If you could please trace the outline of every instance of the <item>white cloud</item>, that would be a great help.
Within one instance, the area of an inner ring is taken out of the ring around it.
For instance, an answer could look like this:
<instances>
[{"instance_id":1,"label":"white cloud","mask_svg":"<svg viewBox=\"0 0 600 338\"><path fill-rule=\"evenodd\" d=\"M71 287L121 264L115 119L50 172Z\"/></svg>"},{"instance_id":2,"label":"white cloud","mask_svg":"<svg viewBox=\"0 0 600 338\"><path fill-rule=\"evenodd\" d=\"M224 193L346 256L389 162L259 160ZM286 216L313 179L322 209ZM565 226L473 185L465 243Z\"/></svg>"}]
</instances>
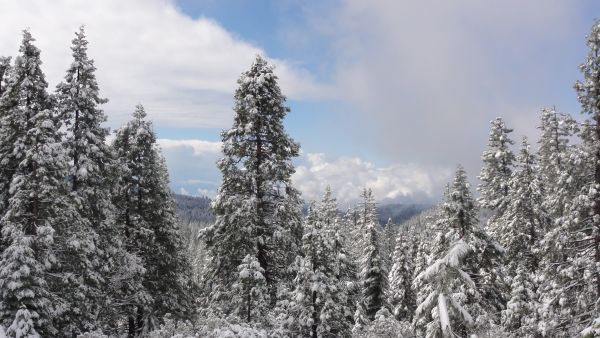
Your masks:
<instances>
[{"instance_id":1,"label":"white cloud","mask_svg":"<svg viewBox=\"0 0 600 338\"><path fill-rule=\"evenodd\" d=\"M263 50L235 37L214 21L206 18L192 19L181 12L171 0L107 0L97 1L75 0L22 0L16 1L0 0L0 51L13 55L17 54L22 29L29 27L42 52L43 67L52 88L61 80L71 60L70 43L79 25L85 25L88 36L90 55L96 62L102 95L110 99L105 108L113 125L126 121L137 103L144 103L151 118L160 126L221 127L230 123L232 95L239 75L248 68L256 54L264 54ZM308 71L293 67L286 60L274 60L284 92L292 98L322 97L332 92L330 87L317 83Z\"/></svg>"},{"instance_id":2,"label":"white cloud","mask_svg":"<svg viewBox=\"0 0 600 338\"><path fill-rule=\"evenodd\" d=\"M168 151L172 149L179 148L188 148L193 150L193 156L211 155L215 155L220 153L221 149L221 142L216 142L194 139L181 140L167 139L158 139L157 141L163 150L164 151Z\"/></svg>"},{"instance_id":3,"label":"white cloud","mask_svg":"<svg viewBox=\"0 0 600 338\"><path fill-rule=\"evenodd\" d=\"M305 157L306 163L297 166L293 179L294 183L302 193L305 200L320 199L326 186L330 185L341 206L346 206L356 201L365 187L372 189L377 200L381 202L430 202L438 196L444 183L448 181L451 170L443 168L431 169L420 167L416 165L408 165L396 164L384 167L378 167L371 163L356 157L341 157L331 160L321 153L306 153Z\"/></svg>"},{"instance_id":4,"label":"white cloud","mask_svg":"<svg viewBox=\"0 0 600 338\"><path fill-rule=\"evenodd\" d=\"M489 127L488 121L502 115L518 134L531 132L530 122L537 120L538 108L567 101L576 103L572 85L577 75L577 63L572 64L571 55L563 50L572 51L583 45L585 32L581 33L581 27L593 23L582 20L583 5L559 0L524 1L520 0L397 1L344 0L326 10L310 11L309 26L317 35L329 38L335 61L335 81L350 109L359 113L346 119L355 124L356 143L370 143L392 161L452 165L461 161L471 173L480 166L479 156L484 147ZM562 88L561 94L556 96L557 88Z\"/></svg>"}]
</instances>

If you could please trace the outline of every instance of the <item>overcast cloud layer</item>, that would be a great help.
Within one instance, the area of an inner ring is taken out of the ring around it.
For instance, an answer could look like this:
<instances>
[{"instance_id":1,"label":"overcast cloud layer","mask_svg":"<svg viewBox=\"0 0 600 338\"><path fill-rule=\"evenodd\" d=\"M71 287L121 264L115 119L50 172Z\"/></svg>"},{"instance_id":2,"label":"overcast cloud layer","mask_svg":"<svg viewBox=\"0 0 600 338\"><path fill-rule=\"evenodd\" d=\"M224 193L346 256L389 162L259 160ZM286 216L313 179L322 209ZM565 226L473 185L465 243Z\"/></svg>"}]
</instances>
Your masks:
<instances>
[{"instance_id":1,"label":"overcast cloud layer","mask_svg":"<svg viewBox=\"0 0 600 338\"><path fill-rule=\"evenodd\" d=\"M368 123L373 127L367 137L376 139L376 148L382 149L386 156L397 161L413 161L451 166L460 162L465 163L473 176L478 170L480 153L484 148L490 120L502 115L518 134L534 134L540 108L557 104L562 109L578 111L572 86L577 77L565 78L565 73L577 75L577 64L584 59L583 48L576 48L580 58L574 63L565 63L573 46L584 46L585 34L592 22L581 17L584 1L576 3L560 0L536 1L506 0L461 0L393 1L343 0L338 7L308 9L310 25L316 34L330 37L336 58L335 81L346 101L362 119L361 124Z\"/></svg>"}]
</instances>

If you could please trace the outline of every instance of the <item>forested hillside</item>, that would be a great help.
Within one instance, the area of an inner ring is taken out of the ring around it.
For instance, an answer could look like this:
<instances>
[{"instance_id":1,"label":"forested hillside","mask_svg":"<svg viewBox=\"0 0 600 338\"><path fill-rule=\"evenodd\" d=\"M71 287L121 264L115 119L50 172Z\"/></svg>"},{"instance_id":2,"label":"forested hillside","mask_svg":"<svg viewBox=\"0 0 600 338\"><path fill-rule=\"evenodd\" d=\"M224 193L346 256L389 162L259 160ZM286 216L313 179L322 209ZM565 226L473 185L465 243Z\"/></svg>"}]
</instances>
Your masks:
<instances>
[{"instance_id":1,"label":"forested hillside","mask_svg":"<svg viewBox=\"0 0 600 338\"><path fill-rule=\"evenodd\" d=\"M535 140L516 136L501 117L492 120L474 195L467 172L460 164L444 189L442 204L421 211L421 206L378 206L372 189L364 187L356 205L340 212L333 189L326 187L319 201L305 201L292 179L301 147L284 128L284 119L290 111L273 66L260 55L239 78L234 96L232 127L221 132L222 156L216 164L223 177L214 200L174 195L170 189L167 168L144 106L131 107L133 117L107 141L109 133L94 62L88 55L88 42L83 28L76 32L71 46L72 58L63 81L50 91L42 68L41 53L29 31L24 31L18 56L0 58L0 334L11 338L62 337L162 337L599 337L600 327L600 23L595 23L587 40L588 52L581 67L582 79L575 84L583 119L554 108L542 108L537 125L541 136Z\"/></svg>"}]
</instances>

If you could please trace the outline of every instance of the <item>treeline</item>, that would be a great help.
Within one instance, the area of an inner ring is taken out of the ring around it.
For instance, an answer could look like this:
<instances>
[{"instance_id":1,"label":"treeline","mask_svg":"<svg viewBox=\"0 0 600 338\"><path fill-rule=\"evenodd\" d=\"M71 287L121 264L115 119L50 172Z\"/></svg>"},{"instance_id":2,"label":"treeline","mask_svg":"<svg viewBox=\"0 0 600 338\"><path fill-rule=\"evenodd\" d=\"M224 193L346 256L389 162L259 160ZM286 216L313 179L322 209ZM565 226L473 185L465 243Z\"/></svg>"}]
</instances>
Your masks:
<instances>
[{"instance_id":1,"label":"treeline","mask_svg":"<svg viewBox=\"0 0 600 338\"><path fill-rule=\"evenodd\" d=\"M431 216L417 226L379 226L372 192L365 188L361 203L340 218L330 189L325 191L322 201L311 203L307 217L302 217L300 195L291 182L292 158L298 156L299 146L285 133L282 121L288 110L272 69L260 56L239 80L235 96L234 126L222 133L224 157L217 163L224 179L213 205L216 221L199 233L205 244L207 261L202 273L199 322L202 331L182 330L189 336L328 337L567 337L600 335L600 122L600 23L595 23L587 41L590 51L581 69L585 80L575 85L584 115L591 119L581 122L554 109L542 109L539 127L541 134L536 152L524 136L516 152L510 130L501 118L493 120L477 188L481 198L474 199L464 169L459 166L453 180L445 187L444 201ZM488 215L486 221L479 221L481 213Z\"/></svg>"},{"instance_id":2,"label":"treeline","mask_svg":"<svg viewBox=\"0 0 600 338\"><path fill-rule=\"evenodd\" d=\"M0 323L8 337L75 337L86 332L101 331L114 336L126 334L130 337L146 335L144 331L157 325L168 312L175 318L189 318L194 310L194 286L188 275L190 265L184 251L175 216L174 203L168 184L167 168L156 144L156 137L141 105L136 107L131 121L117 131L111 145L106 144L108 129L101 126L107 118L100 107L107 101L99 95L94 63L88 56L86 37L82 29L76 33L71 47L73 59L62 82L50 94L41 65L40 53L29 31L24 31L19 53L12 64L7 56L0 59Z\"/></svg>"},{"instance_id":3,"label":"treeline","mask_svg":"<svg viewBox=\"0 0 600 338\"><path fill-rule=\"evenodd\" d=\"M284 131L283 120L289 110L272 67L260 56L239 79L235 94L233 127L221 133L223 157L217 164L223 179L212 205L215 221L205 226L189 225L178 230L164 162L155 146L155 135L140 105L131 122L118 131L111 146L104 144L107 131L100 126L104 119L92 61L87 58L85 37L80 30L73 44L74 61L54 95L47 94L38 51L28 31L13 66L4 60L0 114L0 196L1 200L0 317L9 337L64 336L101 337L399 337L592 337L600 335L600 162L600 23L595 23L588 38L589 53L581 68L585 81L575 84L583 112L590 119L580 123L567 114L551 109L542 109L536 152L525 137L515 153L511 131L501 118L493 119L477 188L481 197L474 199L464 169L459 166L452 181L445 187L443 204L401 226L379 225L374 195L366 188L358 204L340 217L332 190L326 189L320 202L311 202L305 217L300 192L292 186L293 158L299 156L300 146ZM183 244L179 232L199 238Z\"/></svg>"}]
</instances>

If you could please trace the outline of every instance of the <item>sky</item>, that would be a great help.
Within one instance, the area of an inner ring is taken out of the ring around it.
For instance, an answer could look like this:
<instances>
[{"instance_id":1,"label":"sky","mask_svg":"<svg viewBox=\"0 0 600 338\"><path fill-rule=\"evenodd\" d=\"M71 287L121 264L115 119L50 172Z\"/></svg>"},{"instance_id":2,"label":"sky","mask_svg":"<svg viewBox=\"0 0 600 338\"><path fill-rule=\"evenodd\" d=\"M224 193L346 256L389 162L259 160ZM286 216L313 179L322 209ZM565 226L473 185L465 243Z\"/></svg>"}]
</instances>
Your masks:
<instances>
[{"instance_id":1,"label":"sky","mask_svg":"<svg viewBox=\"0 0 600 338\"><path fill-rule=\"evenodd\" d=\"M42 52L43 67L52 91L61 80L71 61L69 46L78 27L85 24L91 57L95 60L101 95L110 100L103 108L108 117L107 125L114 131L129 119L137 103L143 104L148 112L170 171L171 187L180 194L215 196L221 175L214 164L220 156L220 131L232 126L232 98L238 76L249 67L258 53L272 62L291 111L284 121L288 134L302 145L293 180L305 199L318 199L329 184L342 205L354 203L364 187L372 188L379 203L436 203L458 164L465 166L474 186L481 166L480 156L485 147L491 119L501 115L514 130L513 138L518 145L521 135L527 135L535 143L540 108L551 107L579 116L579 107L572 84L581 77L577 66L586 58L585 36L600 13L600 3L594 0L569 1L565 0L458 0L390 1L344 0L334 1L248 0L0 0L0 55L16 56L23 29L29 28Z\"/></svg>"}]
</instances>

